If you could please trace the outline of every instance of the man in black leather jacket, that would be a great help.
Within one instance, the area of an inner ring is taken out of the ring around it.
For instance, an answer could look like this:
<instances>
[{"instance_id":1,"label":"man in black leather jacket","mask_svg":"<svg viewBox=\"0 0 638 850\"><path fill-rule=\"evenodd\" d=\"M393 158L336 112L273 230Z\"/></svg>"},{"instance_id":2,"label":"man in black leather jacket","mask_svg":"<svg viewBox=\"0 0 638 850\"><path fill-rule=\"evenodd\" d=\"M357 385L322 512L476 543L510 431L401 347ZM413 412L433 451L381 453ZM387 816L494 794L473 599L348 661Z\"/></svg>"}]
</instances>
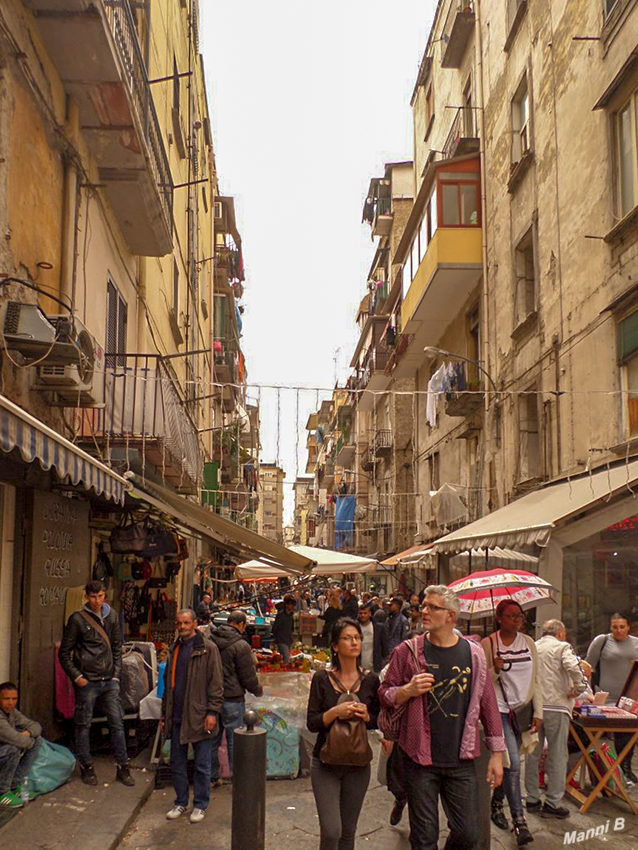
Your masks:
<instances>
[{"instance_id":1,"label":"man in black leather jacket","mask_svg":"<svg viewBox=\"0 0 638 850\"><path fill-rule=\"evenodd\" d=\"M89 581L85 588L87 603L83 609L72 614L66 625L59 652L60 664L74 684L75 694L75 747L83 782L88 785L98 785L97 779L91 759L89 740L90 726L96 704L100 703L101 711L106 715L117 764L116 779L129 787L135 784L129 770L119 686L122 651L122 641L117 614L106 602L105 586L99 581Z\"/></svg>"}]
</instances>

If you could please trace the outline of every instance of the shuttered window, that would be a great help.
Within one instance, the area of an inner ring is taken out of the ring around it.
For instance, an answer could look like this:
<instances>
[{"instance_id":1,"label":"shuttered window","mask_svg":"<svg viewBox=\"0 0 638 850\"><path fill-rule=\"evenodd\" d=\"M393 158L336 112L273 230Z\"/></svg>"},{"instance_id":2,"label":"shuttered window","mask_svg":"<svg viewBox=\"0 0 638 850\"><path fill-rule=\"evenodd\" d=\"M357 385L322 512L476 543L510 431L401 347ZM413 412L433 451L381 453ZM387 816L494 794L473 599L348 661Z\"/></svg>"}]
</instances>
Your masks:
<instances>
[{"instance_id":1,"label":"shuttered window","mask_svg":"<svg viewBox=\"0 0 638 850\"><path fill-rule=\"evenodd\" d=\"M106 361L107 368L113 368L117 365L125 367L126 361L127 316L128 310L127 305L111 279L109 279L107 285L107 300L105 346L107 356ZM112 356L117 353L118 357Z\"/></svg>"},{"instance_id":2,"label":"shuttered window","mask_svg":"<svg viewBox=\"0 0 638 850\"><path fill-rule=\"evenodd\" d=\"M638 311L636 311L618 324L618 330L617 334L618 340L618 355L620 363L624 363L638 352Z\"/></svg>"}]
</instances>

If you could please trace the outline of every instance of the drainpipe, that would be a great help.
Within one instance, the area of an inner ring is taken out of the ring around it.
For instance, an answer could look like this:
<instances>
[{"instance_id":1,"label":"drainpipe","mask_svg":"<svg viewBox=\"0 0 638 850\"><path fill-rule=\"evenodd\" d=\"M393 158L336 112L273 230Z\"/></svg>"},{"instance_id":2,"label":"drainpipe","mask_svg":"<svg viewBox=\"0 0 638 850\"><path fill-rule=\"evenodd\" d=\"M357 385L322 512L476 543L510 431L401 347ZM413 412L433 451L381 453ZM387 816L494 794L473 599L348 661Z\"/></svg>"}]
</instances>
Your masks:
<instances>
[{"instance_id":1,"label":"drainpipe","mask_svg":"<svg viewBox=\"0 0 638 850\"><path fill-rule=\"evenodd\" d=\"M75 308L75 262L77 235L78 193L79 184L77 167L73 159L67 158L65 165L62 205L60 292L61 299L70 305L72 313ZM65 129L71 147L77 150L79 134L79 107L76 99L68 96Z\"/></svg>"},{"instance_id":2,"label":"drainpipe","mask_svg":"<svg viewBox=\"0 0 638 850\"><path fill-rule=\"evenodd\" d=\"M481 7L480 0L474 0L475 12L475 25L477 56L477 70L476 77L479 130L480 161L481 169L481 211L482 221L481 236L482 248L483 280L481 301L483 361L487 372L492 374L488 336L489 332L488 270L487 251L487 216L486 193L486 168L484 104L481 19ZM486 392L485 401L486 437L489 441L489 421L490 399Z\"/></svg>"},{"instance_id":3,"label":"drainpipe","mask_svg":"<svg viewBox=\"0 0 638 850\"><path fill-rule=\"evenodd\" d=\"M557 464L556 473L560 474L562 466L562 457L561 453L562 449L561 430L560 397L561 397L560 382L561 371L560 366L560 338L558 334L555 334L552 340L552 344L554 352L556 407L556 442Z\"/></svg>"}]
</instances>

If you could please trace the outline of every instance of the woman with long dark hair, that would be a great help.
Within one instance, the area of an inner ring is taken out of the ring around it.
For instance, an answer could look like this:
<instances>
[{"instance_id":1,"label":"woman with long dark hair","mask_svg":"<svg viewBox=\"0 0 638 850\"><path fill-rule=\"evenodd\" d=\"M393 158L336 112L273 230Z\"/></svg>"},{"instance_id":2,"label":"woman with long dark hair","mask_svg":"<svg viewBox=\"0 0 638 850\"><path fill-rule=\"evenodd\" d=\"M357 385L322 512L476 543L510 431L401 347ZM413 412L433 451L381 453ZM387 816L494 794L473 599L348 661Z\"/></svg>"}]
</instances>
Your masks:
<instances>
[{"instance_id":1,"label":"woman with long dark hair","mask_svg":"<svg viewBox=\"0 0 638 850\"><path fill-rule=\"evenodd\" d=\"M330 671L322 670L316 672L312 680L307 715L307 729L318 734L311 765L311 780L320 822L320 850L353 850L358 820L370 779L370 764L349 764L346 752L340 764L330 763L326 753L330 748L329 737L333 724L345 721L359 721L369 729L375 728L379 707L377 693L379 682L377 674L361 669L359 662L362 644L361 624L350 618L341 618L334 623L331 634L332 663ZM342 737L341 747L347 746L347 737ZM357 701L350 701L353 694Z\"/></svg>"},{"instance_id":2,"label":"woman with long dark hair","mask_svg":"<svg viewBox=\"0 0 638 850\"><path fill-rule=\"evenodd\" d=\"M527 731L536 732L541 726L543 714L543 703L540 673L535 643L532 638L523 633L525 616L519 603L511 599L505 599L498 604L495 614L497 630L482 641L497 698L510 764L504 771L503 789L496 788L492 797L492 821L503 830L509 827L503 809L503 790L508 800L518 847L534 841L527 825L524 814L520 783L522 734Z\"/></svg>"}]
</instances>

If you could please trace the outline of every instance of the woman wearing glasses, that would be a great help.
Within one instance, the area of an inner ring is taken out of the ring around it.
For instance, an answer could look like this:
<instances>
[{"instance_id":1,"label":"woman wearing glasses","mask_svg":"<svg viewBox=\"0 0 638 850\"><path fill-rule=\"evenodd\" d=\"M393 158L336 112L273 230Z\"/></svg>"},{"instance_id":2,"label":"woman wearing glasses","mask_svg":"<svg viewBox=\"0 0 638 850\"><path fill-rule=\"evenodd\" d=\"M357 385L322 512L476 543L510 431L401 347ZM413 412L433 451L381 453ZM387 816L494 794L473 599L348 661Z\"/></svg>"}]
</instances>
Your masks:
<instances>
[{"instance_id":1,"label":"woman wearing glasses","mask_svg":"<svg viewBox=\"0 0 638 850\"><path fill-rule=\"evenodd\" d=\"M347 736L340 736L341 743L335 747L335 739L328 741L330 730L337 721L359 722L369 729L375 728L379 709L377 692L380 683L376 673L363 670L359 663L362 646L362 634L360 625L355 619L341 618L333 626L331 635L332 663L330 671L322 670L316 672L312 680L307 713L307 724L309 731L317 733L311 766L311 780L320 822L320 850L353 850L359 816L370 780L370 762L364 766L348 764ZM328 753L340 749L341 763L334 764ZM353 694L357 701L352 701Z\"/></svg>"},{"instance_id":2,"label":"woman wearing glasses","mask_svg":"<svg viewBox=\"0 0 638 850\"><path fill-rule=\"evenodd\" d=\"M534 841L525 820L520 784L522 736L524 732L536 733L542 721L543 704L539 665L534 640L522 632L525 619L521 606L513 600L507 598L498 604L495 614L498 629L482 641L493 682L501 715L510 764L504 771L503 787L495 790L492 797L492 821L502 829L508 829L508 823L503 810L503 791L507 797L518 847Z\"/></svg>"}]
</instances>

